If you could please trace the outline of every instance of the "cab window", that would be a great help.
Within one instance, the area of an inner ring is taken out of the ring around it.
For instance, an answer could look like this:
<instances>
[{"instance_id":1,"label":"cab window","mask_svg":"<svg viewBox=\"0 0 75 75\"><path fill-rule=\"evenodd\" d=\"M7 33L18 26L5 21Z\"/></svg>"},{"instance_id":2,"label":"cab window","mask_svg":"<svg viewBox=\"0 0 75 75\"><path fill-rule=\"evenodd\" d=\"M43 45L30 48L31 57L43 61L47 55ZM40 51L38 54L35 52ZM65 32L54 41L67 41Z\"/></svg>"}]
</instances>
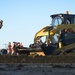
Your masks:
<instances>
[{"instance_id":1,"label":"cab window","mask_svg":"<svg viewBox=\"0 0 75 75\"><path fill-rule=\"evenodd\" d=\"M56 26L62 24L62 20L61 17L55 17L54 19L53 17L52 24L54 26Z\"/></svg>"}]
</instances>

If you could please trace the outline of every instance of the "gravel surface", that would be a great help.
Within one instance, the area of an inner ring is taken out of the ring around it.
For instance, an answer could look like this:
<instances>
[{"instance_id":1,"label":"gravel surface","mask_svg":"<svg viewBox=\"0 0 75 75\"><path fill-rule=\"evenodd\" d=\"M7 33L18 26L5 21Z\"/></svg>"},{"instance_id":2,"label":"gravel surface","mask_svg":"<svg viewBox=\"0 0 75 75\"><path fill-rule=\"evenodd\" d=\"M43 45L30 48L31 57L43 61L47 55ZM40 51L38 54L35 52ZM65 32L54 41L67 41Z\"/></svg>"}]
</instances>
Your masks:
<instances>
[{"instance_id":1,"label":"gravel surface","mask_svg":"<svg viewBox=\"0 0 75 75\"><path fill-rule=\"evenodd\" d=\"M46 63L42 64L43 63L39 64L35 64L37 63L32 64L28 63L30 64L21 63L17 63L19 64L13 63L15 64L0 64L0 75L75 75L75 64L73 63L74 64L69 63L63 64L59 63L61 64L55 63L57 64L53 63L55 64L46 64L48 63L44 64Z\"/></svg>"}]
</instances>

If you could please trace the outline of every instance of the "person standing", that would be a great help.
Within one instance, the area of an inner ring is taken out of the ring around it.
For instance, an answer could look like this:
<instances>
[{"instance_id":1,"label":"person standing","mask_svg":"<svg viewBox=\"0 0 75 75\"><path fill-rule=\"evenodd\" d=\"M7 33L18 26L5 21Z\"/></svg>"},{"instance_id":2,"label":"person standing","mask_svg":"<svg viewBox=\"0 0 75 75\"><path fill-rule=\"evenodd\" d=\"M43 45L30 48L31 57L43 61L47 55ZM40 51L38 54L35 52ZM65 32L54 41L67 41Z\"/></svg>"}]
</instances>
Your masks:
<instances>
[{"instance_id":1,"label":"person standing","mask_svg":"<svg viewBox=\"0 0 75 75\"><path fill-rule=\"evenodd\" d=\"M12 49L11 55L12 55L16 52L15 48L16 50L15 46L16 48L16 43L14 41L12 44L11 50Z\"/></svg>"},{"instance_id":2,"label":"person standing","mask_svg":"<svg viewBox=\"0 0 75 75\"><path fill-rule=\"evenodd\" d=\"M7 49L7 54L11 54L11 42L8 42Z\"/></svg>"}]
</instances>

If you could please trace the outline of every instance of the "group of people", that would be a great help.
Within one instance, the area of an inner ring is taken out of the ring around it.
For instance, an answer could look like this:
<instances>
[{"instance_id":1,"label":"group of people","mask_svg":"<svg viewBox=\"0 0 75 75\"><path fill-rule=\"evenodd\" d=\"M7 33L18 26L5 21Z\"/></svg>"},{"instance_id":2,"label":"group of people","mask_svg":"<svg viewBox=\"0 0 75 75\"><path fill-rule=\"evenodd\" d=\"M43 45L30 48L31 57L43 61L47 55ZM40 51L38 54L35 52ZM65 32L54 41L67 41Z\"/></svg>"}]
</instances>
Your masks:
<instances>
[{"instance_id":1,"label":"group of people","mask_svg":"<svg viewBox=\"0 0 75 75\"><path fill-rule=\"evenodd\" d=\"M8 42L6 49L7 47L7 54L11 54L12 55L16 53L17 53L17 49L19 48L19 49L23 47L22 43L18 42L13 42L11 45L11 42Z\"/></svg>"}]
</instances>

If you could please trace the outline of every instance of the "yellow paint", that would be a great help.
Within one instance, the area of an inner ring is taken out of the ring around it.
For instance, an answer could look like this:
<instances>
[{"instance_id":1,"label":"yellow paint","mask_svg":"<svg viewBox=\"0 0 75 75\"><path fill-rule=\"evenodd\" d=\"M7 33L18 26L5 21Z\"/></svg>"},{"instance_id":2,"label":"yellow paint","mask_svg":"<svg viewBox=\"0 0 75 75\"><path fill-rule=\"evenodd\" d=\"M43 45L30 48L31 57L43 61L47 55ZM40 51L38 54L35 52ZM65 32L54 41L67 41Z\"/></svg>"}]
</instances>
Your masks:
<instances>
[{"instance_id":1,"label":"yellow paint","mask_svg":"<svg viewBox=\"0 0 75 75\"><path fill-rule=\"evenodd\" d=\"M62 42L59 42L59 48L62 48Z\"/></svg>"},{"instance_id":2,"label":"yellow paint","mask_svg":"<svg viewBox=\"0 0 75 75\"><path fill-rule=\"evenodd\" d=\"M44 52L30 52L30 55L34 55L45 56Z\"/></svg>"},{"instance_id":3,"label":"yellow paint","mask_svg":"<svg viewBox=\"0 0 75 75\"><path fill-rule=\"evenodd\" d=\"M52 31L50 31L50 35L53 35L55 33Z\"/></svg>"}]
</instances>

